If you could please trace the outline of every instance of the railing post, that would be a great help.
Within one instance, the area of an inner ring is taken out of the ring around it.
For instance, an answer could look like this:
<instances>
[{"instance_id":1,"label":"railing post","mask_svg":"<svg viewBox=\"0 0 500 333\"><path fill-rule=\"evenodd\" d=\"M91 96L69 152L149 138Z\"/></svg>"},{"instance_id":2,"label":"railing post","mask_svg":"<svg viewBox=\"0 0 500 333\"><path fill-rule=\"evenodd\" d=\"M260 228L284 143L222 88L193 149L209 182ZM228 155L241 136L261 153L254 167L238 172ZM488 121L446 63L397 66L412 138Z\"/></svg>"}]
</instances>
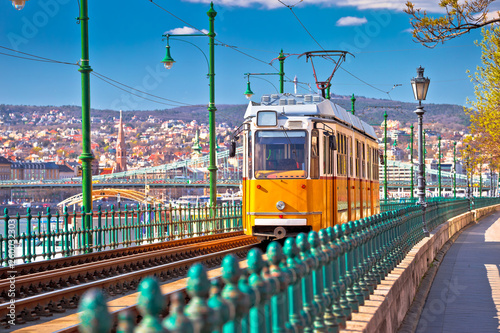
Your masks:
<instances>
[{"instance_id":1,"label":"railing post","mask_svg":"<svg viewBox=\"0 0 500 333\"><path fill-rule=\"evenodd\" d=\"M265 324L266 319L265 316L265 306L269 301L271 293L269 282L262 277L262 271L265 265L265 263L262 257L262 252L259 248L254 248L249 251L247 256L248 270L250 274L248 279L249 285L258 291L259 299L255 306L250 309L249 313L250 329L250 333L269 333ZM293 238L289 240L293 242ZM286 247L286 241L285 243L285 249Z\"/></svg>"},{"instance_id":2,"label":"railing post","mask_svg":"<svg viewBox=\"0 0 500 333\"><path fill-rule=\"evenodd\" d=\"M186 290L191 299L185 310L187 317L191 320L195 332L200 333L211 333L214 327L215 320L214 315L214 311L208 306L207 301L209 295L210 283L208 279L206 270L203 265L197 263L190 267L188 274L188 280Z\"/></svg>"},{"instance_id":3,"label":"railing post","mask_svg":"<svg viewBox=\"0 0 500 333\"><path fill-rule=\"evenodd\" d=\"M180 292L176 292L170 296L170 315L163 320L162 325L168 332L173 333L194 333L194 329L193 325L189 319L184 313L185 302L184 295Z\"/></svg>"},{"instance_id":4,"label":"railing post","mask_svg":"<svg viewBox=\"0 0 500 333\"><path fill-rule=\"evenodd\" d=\"M47 253L47 259L51 259L52 252L51 251L51 218L52 216L50 212L50 208L47 208L47 220L46 224L47 246L47 250L46 255Z\"/></svg>"},{"instance_id":5,"label":"railing post","mask_svg":"<svg viewBox=\"0 0 500 333\"><path fill-rule=\"evenodd\" d=\"M326 299L324 314L324 322L328 332L338 331L338 325L336 318L334 314L333 309L334 302L336 298L335 292L333 288L333 270L334 252L329 244L329 236L326 229L321 229L319 232L320 249L325 259L325 261L322 267L323 290L325 301Z\"/></svg>"},{"instance_id":6,"label":"railing post","mask_svg":"<svg viewBox=\"0 0 500 333\"><path fill-rule=\"evenodd\" d=\"M293 238L290 237L285 240L283 251L286 257L286 264L288 268L294 272L294 279L288 287L289 320L290 324L296 332L302 331L308 322L312 323L312 319L307 317L307 314L303 311L302 292L302 284L301 282L305 272L304 266L297 257L299 251Z\"/></svg>"},{"instance_id":7,"label":"railing post","mask_svg":"<svg viewBox=\"0 0 500 333\"><path fill-rule=\"evenodd\" d=\"M336 238L336 244L340 249L338 264L339 283L340 291L340 304L341 308L346 320L351 320L352 316L352 309L349 304L347 297L347 292L348 286L351 282L346 272L346 254L348 246L343 240L343 231L340 225L335 225L333 228Z\"/></svg>"},{"instance_id":8,"label":"railing post","mask_svg":"<svg viewBox=\"0 0 500 333\"><path fill-rule=\"evenodd\" d=\"M357 283L359 290L357 294L358 301L360 305L364 305L364 301L369 297L369 290L365 278L365 271L366 267L365 262L366 258L364 255L365 247L365 243L366 239L364 233L362 233L362 229L361 220L357 220L352 223L353 232L352 236L357 240L357 245L354 251L354 261L357 265L356 271L357 279Z\"/></svg>"},{"instance_id":9,"label":"railing post","mask_svg":"<svg viewBox=\"0 0 500 333\"><path fill-rule=\"evenodd\" d=\"M247 304L248 308L244 312L242 317L241 322L242 333L250 333L250 329L252 325L249 315L249 311L256 306L258 299L260 296L257 290L253 289L248 283L248 279L246 274L241 274L238 284L240 290L247 300Z\"/></svg>"},{"instance_id":10,"label":"railing post","mask_svg":"<svg viewBox=\"0 0 500 333\"><path fill-rule=\"evenodd\" d=\"M314 299L315 303L319 305L319 311L315 318L314 323L314 329L317 331L324 331L326 328L324 321L326 303L328 302L328 299L324 297L323 272L323 268L327 260L324 255L320 248L320 242L319 238L318 233L314 231L310 231L308 235L308 240L310 247L310 253L316 260L315 266L312 273L313 277L313 285ZM331 312L330 315L331 318Z\"/></svg>"},{"instance_id":11,"label":"railing post","mask_svg":"<svg viewBox=\"0 0 500 333\"><path fill-rule=\"evenodd\" d=\"M215 318L213 322L213 328L212 333L221 333L224 324L229 321L231 314L231 309L227 302L221 297L222 284L219 279L211 279L210 297L207 304L213 311Z\"/></svg>"},{"instance_id":12,"label":"railing post","mask_svg":"<svg viewBox=\"0 0 500 333\"><path fill-rule=\"evenodd\" d=\"M283 250L280 244L274 241L269 244L266 252L269 265L269 276L277 281L277 287L272 294L270 302L271 306L272 326L272 332L281 333L287 332L287 324L286 320L288 308L287 309L288 304L285 303L285 294L288 289L288 283L287 278L280 268L280 264L284 258ZM228 331L227 333L232 333Z\"/></svg>"},{"instance_id":13,"label":"railing post","mask_svg":"<svg viewBox=\"0 0 500 333\"><path fill-rule=\"evenodd\" d=\"M136 333L163 333L164 330L160 321L159 316L162 312L165 304L164 297L161 292L159 284L155 278L147 277L140 283L139 290L139 294L137 302L137 307L142 317L142 320L134 331Z\"/></svg>"},{"instance_id":14,"label":"railing post","mask_svg":"<svg viewBox=\"0 0 500 333\"><path fill-rule=\"evenodd\" d=\"M25 240L27 246L27 250L26 263L30 263L33 257L32 252L32 239L33 237L31 227L31 221L32 217L31 212L31 210L28 206L27 211L26 220L27 218L26 225L26 232L27 236Z\"/></svg>"},{"instance_id":15,"label":"railing post","mask_svg":"<svg viewBox=\"0 0 500 333\"><path fill-rule=\"evenodd\" d=\"M112 324L112 319L109 313L104 295L102 293L100 289L91 289L85 293L80 301L79 308L80 332L87 333L104 333L111 332Z\"/></svg>"},{"instance_id":16,"label":"railing post","mask_svg":"<svg viewBox=\"0 0 500 333\"><path fill-rule=\"evenodd\" d=\"M351 236L351 231L352 221L342 224L341 228L343 232L342 240L347 246L345 257L346 257L346 276L347 284L346 297L348 301L349 306L352 310L352 312L358 312L359 308L359 304L357 296L358 291L359 287L357 286L356 279L356 272L354 269L354 261L353 252L356 245L355 240Z\"/></svg>"},{"instance_id":17,"label":"railing post","mask_svg":"<svg viewBox=\"0 0 500 333\"><path fill-rule=\"evenodd\" d=\"M343 311L341 304L341 295L343 295L345 291L345 285L342 284L340 280L340 265L339 260L342 250L340 246L336 243L337 237L333 226L326 229L329 245L332 250L333 254L332 263L332 284L333 296L334 298L332 307L333 313L335 317L335 321L339 328L342 329L346 327L346 322L347 318L345 313Z\"/></svg>"},{"instance_id":18,"label":"railing post","mask_svg":"<svg viewBox=\"0 0 500 333\"><path fill-rule=\"evenodd\" d=\"M98 234L96 238L97 238L96 250L99 251L103 250L102 249L102 216L101 205L98 206L98 211L97 232Z\"/></svg>"},{"instance_id":19,"label":"railing post","mask_svg":"<svg viewBox=\"0 0 500 333\"><path fill-rule=\"evenodd\" d=\"M303 306L304 310L308 317L308 321L304 330L304 332L308 333L313 332L313 324L315 317L320 313L319 305L314 302L314 293L313 288L312 273L314 269L315 265L315 259L309 254L310 246L307 240L306 234L300 233L296 238L296 244L299 250L300 254L300 258L305 269L305 273L301 281L303 290L302 294L303 302Z\"/></svg>"},{"instance_id":20,"label":"railing post","mask_svg":"<svg viewBox=\"0 0 500 333\"><path fill-rule=\"evenodd\" d=\"M69 215L67 206L64 206L64 211L63 209L64 215L64 236L65 234L64 241L64 256L66 257L70 255L70 247L71 249L69 242Z\"/></svg>"},{"instance_id":21,"label":"railing post","mask_svg":"<svg viewBox=\"0 0 500 333\"><path fill-rule=\"evenodd\" d=\"M4 255L2 259L4 260L3 265L5 266L9 266L9 262L11 259L9 251L9 223L9 219L8 210L6 207L4 210L4 235L5 239L4 246Z\"/></svg>"}]
</instances>

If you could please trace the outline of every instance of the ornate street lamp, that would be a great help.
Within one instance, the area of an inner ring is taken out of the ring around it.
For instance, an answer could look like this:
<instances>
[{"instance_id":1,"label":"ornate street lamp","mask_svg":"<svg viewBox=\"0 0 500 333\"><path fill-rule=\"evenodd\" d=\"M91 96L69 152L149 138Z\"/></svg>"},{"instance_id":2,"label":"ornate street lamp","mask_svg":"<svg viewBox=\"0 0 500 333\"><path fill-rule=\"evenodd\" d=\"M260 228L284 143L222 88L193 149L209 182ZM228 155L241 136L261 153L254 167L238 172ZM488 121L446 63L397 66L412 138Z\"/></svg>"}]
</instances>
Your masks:
<instances>
[{"instance_id":1,"label":"ornate street lamp","mask_svg":"<svg viewBox=\"0 0 500 333\"><path fill-rule=\"evenodd\" d=\"M161 61L164 65L165 69L171 69L173 65L173 63L175 63L174 59L171 57L170 50L170 46L168 42L168 37L167 39L166 54L165 58Z\"/></svg>"},{"instance_id":2,"label":"ornate street lamp","mask_svg":"<svg viewBox=\"0 0 500 333\"><path fill-rule=\"evenodd\" d=\"M424 69L420 66L417 70L417 77L411 80L412 87L415 99L419 101L419 105L415 111L418 117L418 157L419 161L418 170L418 195L419 199L418 204L421 204L423 215L423 220L422 218L424 236L427 237L430 235L426 225L425 214L426 207L425 196L424 160L423 128L423 116L425 112L423 107L421 101L426 99L428 88L430 83L430 79L424 77Z\"/></svg>"},{"instance_id":3,"label":"ornate street lamp","mask_svg":"<svg viewBox=\"0 0 500 333\"><path fill-rule=\"evenodd\" d=\"M12 4L16 10L22 10L24 8L25 4L26 1L29 1L27 0L11 0L12 2Z\"/></svg>"},{"instance_id":4,"label":"ornate street lamp","mask_svg":"<svg viewBox=\"0 0 500 333\"><path fill-rule=\"evenodd\" d=\"M244 94L249 101L254 94L251 89L250 84L250 74L248 74L247 77L247 88Z\"/></svg>"},{"instance_id":5,"label":"ornate street lamp","mask_svg":"<svg viewBox=\"0 0 500 333\"><path fill-rule=\"evenodd\" d=\"M273 61L277 59L280 63L280 71L277 73L244 73L247 77L247 88L244 94L249 101L254 94L251 89L250 86L250 76L258 76L279 75L280 77L280 86L279 93L282 94L284 93L284 75L285 77L284 68L284 62L287 57L284 55L283 50L281 50L278 57L274 59L273 60ZM268 82L277 90L275 86L269 81L265 79L261 78L258 78Z\"/></svg>"},{"instance_id":6,"label":"ornate street lamp","mask_svg":"<svg viewBox=\"0 0 500 333\"><path fill-rule=\"evenodd\" d=\"M162 36L167 38L167 46L166 55L162 62L167 69L170 69L175 61L172 58L170 54L170 47L168 44L168 40L170 36L195 37L209 37L209 55L210 59L209 64L209 71L208 75L209 79L210 95L209 104L207 109L209 113L209 133L210 160L208 169L210 174L210 204L212 208L216 206L217 191L216 187L217 179L216 152L216 137L215 116L215 112L217 109L215 106L215 88L214 49L215 43L214 41L216 36L214 26L214 21L217 14L213 7L213 2L211 2L210 8L207 14L209 18L209 34L166 34Z\"/></svg>"}]
</instances>

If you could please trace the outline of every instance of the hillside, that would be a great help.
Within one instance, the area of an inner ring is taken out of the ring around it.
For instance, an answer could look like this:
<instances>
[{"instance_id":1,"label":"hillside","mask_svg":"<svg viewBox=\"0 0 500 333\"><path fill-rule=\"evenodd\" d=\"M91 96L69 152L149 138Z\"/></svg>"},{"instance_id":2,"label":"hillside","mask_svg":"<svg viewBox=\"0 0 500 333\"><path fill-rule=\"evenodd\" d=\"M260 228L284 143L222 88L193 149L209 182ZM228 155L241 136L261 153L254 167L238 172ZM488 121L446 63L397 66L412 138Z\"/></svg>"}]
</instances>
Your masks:
<instances>
[{"instance_id":1,"label":"hillside","mask_svg":"<svg viewBox=\"0 0 500 333\"><path fill-rule=\"evenodd\" d=\"M417 103L407 103L382 99L367 98L359 96L356 101L356 115L368 123L378 127L383 121L384 110L388 112L388 119L400 121L403 126L408 126L412 123L416 125L417 118L414 112ZM197 106L186 106L168 109L145 111L127 111L123 113L125 123L134 126L137 122L141 123L147 120L151 115L161 121L176 120L190 121L194 119L201 123L208 123L208 113L204 104ZM462 106L446 104L425 104L426 113L423 120L427 124L432 124L434 128L445 128L455 131L465 130L469 123L469 119L465 114ZM30 120L34 113L41 115L46 114L55 109L63 112L68 118L81 119L81 108L76 106L37 106L15 105L0 105L0 120L12 113L20 113ZM226 122L230 127L238 126L242 121L246 105L222 105L217 105L216 119L218 123ZM105 122L112 122L113 117L118 118L119 111L92 109L93 124ZM352 109L349 96L334 96L333 101L348 110ZM4 125L21 128L28 124L20 122L13 123L4 118ZM57 125L60 127L68 126L77 128L82 127L77 123ZM132 121L133 115L137 118Z\"/></svg>"}]
</instances>

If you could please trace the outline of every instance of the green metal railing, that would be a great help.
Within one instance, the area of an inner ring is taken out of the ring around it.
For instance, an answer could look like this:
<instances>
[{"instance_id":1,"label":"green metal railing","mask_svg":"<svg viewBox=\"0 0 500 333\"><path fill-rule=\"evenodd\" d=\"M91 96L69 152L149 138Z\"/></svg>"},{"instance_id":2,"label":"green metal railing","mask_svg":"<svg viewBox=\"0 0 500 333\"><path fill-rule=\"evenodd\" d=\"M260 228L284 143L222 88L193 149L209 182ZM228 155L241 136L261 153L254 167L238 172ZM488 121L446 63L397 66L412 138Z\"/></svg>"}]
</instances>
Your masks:
<instances>
[{"instance_id":1,"label":"green metal railing","mask_svg":"<svg viewBox=\"0 0 500 333\"><path fill-rule=\"evenodd\" d=\"M89 214L73 212L69 213L66 206L61 214L58 210L54 213L49 209L43 214L32 215L29 207L26 215L9 216L7 208L0 220L4 234L0 234L0 246L1 250L0 265L7 266L41 260L48 260L59 257L144 244L232 231L242 230L241 215L241 204L223 204L213 208L198 206L175 207L159 205L155 207L150 205L141 209L139 205L133 207L125 205L123 209L116 210L113 206L108 210L99 209ZM81 221L89 215L94 227L86 232L81 227ZM90 246L85 248L84 235L89 235L94 243Z\"/></svg>"},{"instance_id":2,"label":"green metal railing","mask_svg":"<svg viewBox=\"0 0 500 333\"><path fill-rule=\"evenodd\" d=\"M222 261L222 274L220 280L208 280L206 269L199 263L189 269L186 291L191 299L185 308L183 294L171 295L169 315L161 321L167 299L162 295L157 281L150 277L142 281L137 307L142 319L136 327L136 314L124 313L119 316L118 327L120 332L218 332L228 333L239 332L263 333L280 332L335 332L345 327L346 323L372 293L379 283L403 260L410 249L424 237L422 229L422 209L418 206L413 205L391 211L306 234L302 233L295 238L286 238L283 248L278 242L271 242L267 249L267 261L263 257L262 251L254 247L248 254L248 270L241 270L237 257L229 255ZM84 296L79 306L82 332L109 332L113 323L104 298L100 290L92 290ZM468 199L429 201L426 211L428 230L433 229L450 218L469 211ZM486 200L476 200L476 206L500 204L499 197Z\"/></svg>"}]
</instances>

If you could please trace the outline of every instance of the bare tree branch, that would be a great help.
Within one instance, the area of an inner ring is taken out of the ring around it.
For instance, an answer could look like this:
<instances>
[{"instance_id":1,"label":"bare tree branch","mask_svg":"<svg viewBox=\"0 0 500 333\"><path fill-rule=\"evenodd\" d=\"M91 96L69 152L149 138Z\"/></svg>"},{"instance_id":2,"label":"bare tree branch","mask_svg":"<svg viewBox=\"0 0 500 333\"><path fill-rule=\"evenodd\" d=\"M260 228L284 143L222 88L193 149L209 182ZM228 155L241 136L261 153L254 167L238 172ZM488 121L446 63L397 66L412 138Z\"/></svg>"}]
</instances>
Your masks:
<instances>
[{"instance_id":1,"label":"bare tree branch","mask_svg":"<svg viewBox=\"0 0 500 333\"><path fill-rule=\"evenodd\" d=\"M410 22L413 29L413 35L414 41L422 44L427 47L432 48L436 46L439 42L443 42L457 37L470 32L471 30L480 28L491 24L500 23L500 16L492 19L488 19L488 7L495 0L478 0L466 1L461 4L458 0L441 0L439 5L445 9L446 13L444 16L438 17L429 16L426 11L416 8L412 2L407 1L405 12L411 16Z\"/></svg>"}]
</instances>

